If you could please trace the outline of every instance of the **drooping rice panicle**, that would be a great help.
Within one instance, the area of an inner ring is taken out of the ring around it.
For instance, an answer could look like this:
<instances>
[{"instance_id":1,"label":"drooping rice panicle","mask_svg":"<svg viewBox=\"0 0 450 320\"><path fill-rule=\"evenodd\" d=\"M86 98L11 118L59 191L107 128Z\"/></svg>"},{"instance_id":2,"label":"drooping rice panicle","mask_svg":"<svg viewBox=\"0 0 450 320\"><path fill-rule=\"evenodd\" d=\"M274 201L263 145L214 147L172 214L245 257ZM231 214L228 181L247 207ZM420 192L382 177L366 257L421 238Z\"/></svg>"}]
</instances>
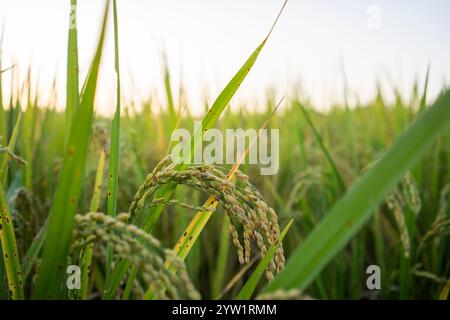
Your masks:
<instances>
[{"instance_id":1,"label":"drooping rice panicle","mask_svg":"<svg viewBox=\"0 0 450 320\"><path fill-rule=\"evenodd\" d=\"M83 215L77 215L72 244L72 251L76 251L89 245L94 242L100 242L106 246L110 246L121 259L125 259L131 263L136 269L141 271L142 276L146 283L152 287L156 296L161 299L168 298L174 298L178 299L183 297L193 299L198 299L199 295L190 281L186 273L185 265L169 250L164 249L159 241L155 238L133 225L127 224L122 217L114 218L101 213L91 212ZM169 259L180 274L175 275L167 271L164 267L164 261Z\"/></svg>"}]
</instances>

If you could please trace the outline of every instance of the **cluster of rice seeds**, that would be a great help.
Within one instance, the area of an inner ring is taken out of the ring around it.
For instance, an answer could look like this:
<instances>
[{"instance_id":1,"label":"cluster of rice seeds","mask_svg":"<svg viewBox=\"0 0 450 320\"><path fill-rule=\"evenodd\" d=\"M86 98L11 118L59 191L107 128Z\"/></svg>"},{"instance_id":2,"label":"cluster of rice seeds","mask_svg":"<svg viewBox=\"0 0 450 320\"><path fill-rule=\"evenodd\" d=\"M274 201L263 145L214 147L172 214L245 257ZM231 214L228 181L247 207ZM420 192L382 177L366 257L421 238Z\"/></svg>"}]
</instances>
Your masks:
<instances>
[{"instance_id":1,"label":"cluster of rice seeds","mask_svg":"<svg viewBox=\"0 0 450 320\"><path fill-rule=\"evenodd\" d=\"M315 184L320 185L322 182L322 174L319 167L309 167L295 176L292 180L293 181L289 189L289 193L287 195L285 205L285 209L287 213L291 212L293 207L300 200L298 199L304 198L309 189Z\"/></svg>"},{"instance_id":2,"label":"cluster of rice seeds","mask_svg":"<svg viewBox=\"0 0 450 320\"><path fill-rule=\"evenodd\" d=\"M420 212L422 204L415 180L414 179L410 172L407 172L404 178L402 179L401 184L402 194L406 204L416 215Z\"/></svg>"},{"instance_id":3,"label":"cluster of rice seeds","mask_svg":"<svg viewBox=\"0 0 450 320\"><path fill-rule=\"evenodd\" d=\"M403 209L403 203L401 194L397 191L387 197L386 201L387 207L392 211L397 225L400 233L400 238L404 253L405 257L409 257L410 253L410 240L407 228L404 214Z\"/></svg>"},{"instance_id":4,"label":"cluster of rice seeds","mask_svg":"<svg viewBox=\"0 0 450 320\"><path fill-rule=\"evenodd\" d=\"M130 208L130 220L133 221L145 207L147 202L154 205L164 205L169 204L160 199L150 199L157 189L169 183L182 184L213 196L222 203L225 211L229 216L231 221L231 232L233 243L237 249L240 264L248 263L251 258L251 243L255 243L263 257L266 253L268 248L277 241L280 233L277 216L274 210L267 205L262 196L249 181L248 176L238 170L235 174L235 183L229 181L224 169L218 166L200 164L187 166L182 170L177 170L177 164L171 162L170 155L161 161L147 177L135 196ZM279 246L275 256L265 272L268 279L272 279L275 273L281 270L285 262L283 247ZM242 234L237 233L242 229ZM180 203L173 201L169 203Z\"/></svg>"},{"instance_id":5,"label":"cluster of rice seeds","mask_svg":"<svg viewBox=\"0 0 450 320\"><path fill-rule=\"evenodd\" d=\"M450 235L450 219L440 218L435 220L430 228L421 240L419 244L417 252L419 253L431 239L436 238L440 236L446 236Z\"/></svg>"},{"instance_id":6,"label":"cluster of rice seeds","mask_svg":"<svg viewBox=\"0 0 450 320\"><path fill-rule=\"evenodd\" d=\"M80 249L94 242L102 242L103 244L111 246L120 258L128 261L141 272L142 279L154 289L155 298L160 299L200 299L199 295L189 279L184 263L174 256L171 250L165 250L158 240L135 226L125 223L129 215L125 214L118 215L116 219L101 213L90 212L84 215L76 215L76 226L74 230L73 238L72 251ZM168 272L164 267L164 260L171 260L176 269L176 274Z\"/></svg>"},{"instance_id":7,"label":"cluster of rice seeds","mask_svg":"<svg viewBox=\"0 0 450 320\"><path fill-rule=\"evenodd\" d=\"M421 209L421 199L414 179L411 174L407 172L397 188L387 197L386 202L387 206L393 213L397 225L400 232L400 238L404 251L405 256L409 258L410 252L410 239L405 219L404 210L407 209L411 210L416 215L418 215Z\"/></svg>"},{"instance_id":8,"label":"cluster of rice seeds","mask_svg":"<svg viewBox=\"0 0 450 320\"><path fill-rule=\"evenodd\" d=\"M166 200L163 198L155 198L157 199L152 199L152 202L147 205L146 208L149 207L157 206L162 205L165 207L174 206L178 206L182 208L197 212L200 211L204 212L208 211L212 211L211 210L205 207L201 206L195 206L182 202L181 202L176 199Z\"/></svg>"},{"instance_id":9,"label":"cluster of rice seeds","mask_svg":"<svg viewBox=\"0 0 450 320\"><path fill-rule=\"evenodd\" d=\"M167 156L161 160L155 167L153 171L147 176L143 184L139 188L134 197L129 209L129 221L134 222L139 213L141 213L144 208L146 201L152 193L156 188L151 188L152 182L156 179L156 175L171 162L171 156Z\"/></svg>"}]
</instances>

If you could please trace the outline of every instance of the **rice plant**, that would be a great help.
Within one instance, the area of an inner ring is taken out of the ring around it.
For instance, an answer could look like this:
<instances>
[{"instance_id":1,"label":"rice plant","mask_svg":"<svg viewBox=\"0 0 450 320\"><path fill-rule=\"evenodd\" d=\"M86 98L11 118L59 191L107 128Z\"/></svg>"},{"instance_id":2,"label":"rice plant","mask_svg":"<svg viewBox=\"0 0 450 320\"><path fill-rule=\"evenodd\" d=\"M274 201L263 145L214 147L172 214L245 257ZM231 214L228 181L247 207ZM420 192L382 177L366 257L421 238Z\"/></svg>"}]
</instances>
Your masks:
<instances>
[{"instance_id":1,"label":"rice plant","mask_svg":"<svg viewBox=\"0 0 450 320\"><path fill-rule=\"evenodd\" d=\"M243 82L257 63L286 7L286 0L263 39L229 81L203 116L197 117L177 106L168 63L164 61L163 79L166 96L161 106L156 99L128 104L122 102L119 50L120 20L116 0L105 2L97 44L86 79L80 79L78 60L78 38L76 21L71 18L68 34L66 108L62 111L38 103L39 90L32 90L30 77L25 85L28 90L27 99L14 91L8 104L3 102L2 78L16 68L3 67L0 54L0 241L0 299L363 299L448 299L450 272L449 255L450 205L449 179L450 159L450 92L444 87L436 100L427 105L428 70L422 93L409 103L399 97L394 106L385 102L380 92L371 102L350 109L347 105L335 106L327 113L317 111L309 101L296 94L287 97L276 105L268 94L264 111L232 111L229 107ZM280 171L274 176L262 176L254 165L243 164L250 146L230 166L188 162L198 147L194 142L215 128L223 129L237 127L281 128ZM112 119L95 113L94 104L106 37L111 36L114 44L114 65L104 67L114 69L116 77L115 111ZM172 132L179 127L189 127L195 120L201 120L202 127L188 141L189 159L174 159L170 152ZM376 264L381 268L381 289L373 291L366 287L366 267ZM70 286L67 272L69 266L80 267L80 282ZM77 0L71 0L72 10L76 10Z\"/></svg>"}]
</instances>

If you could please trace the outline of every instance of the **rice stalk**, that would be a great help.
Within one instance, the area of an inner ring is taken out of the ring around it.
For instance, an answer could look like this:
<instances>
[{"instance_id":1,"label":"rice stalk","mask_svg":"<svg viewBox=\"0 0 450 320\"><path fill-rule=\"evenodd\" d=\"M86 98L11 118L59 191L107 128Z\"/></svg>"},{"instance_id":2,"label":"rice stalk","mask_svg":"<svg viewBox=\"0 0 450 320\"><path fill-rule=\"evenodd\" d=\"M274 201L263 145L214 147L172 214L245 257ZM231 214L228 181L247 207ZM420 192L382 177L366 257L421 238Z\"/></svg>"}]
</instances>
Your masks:
<instances>
[{"instance_id":1,"label":"rice stalk","mask_svg":"<svg viewBox=\"0 0 450 320\"><path fill-rule=\"evenodd\" d=\"M10 69L11 68L5 69L3 69L3 51L4 29L4 25L1 30L0 39L0 92L0 132L1 140L0 140L2 144L5 144L7 139L7 131L6 114L3 102L3 79L2 81L3 72Z\"/></svg>"},{"instance_id":2,"label":"rice stalk","mask_svg":"<svg viewBox=\"0 0 450 320\"><path fill-rule=\"evenodd\" d=\"M79 100L78 57L77 15L77 0L71 0L71 9L69 21L67 62L66 83L66 98L65 121L65 128L64 132L65 146L67 147L73 122L74 122L75 115L79 107Z\"/></svg>"},{"instance_id":3,"label":"rice stalk","mask_svg":"<svg viewBox=\"0 0 450 320\"><path fill-rule=\"evenodd\" d=\"M117 91L116 92L116 108L113 120L112 120L110 160L109 167L110 172L109 175L108 192L107 213L111 216L115 216L117 212L117 199L119 164L119 146L120 134L121 90L119 56L118 28L117 5L116 0L113 1L114 38L115 66ZM106 278L110 276L111 264L113 259L111 250L108 250L106 273ZM98 210L96 209L92 211Z\"/></svg>"},{"instance_id":4,"label":"rice stalk","mask_svg":"<svg viewBox=\"0 0 450 320\"><path fill-rule=\"evenodd\" d=\"M10 298L15 300L24 298L22 275L19 258L19 254L18 252L16 238L13 225L13 221L7 206L5 194L2 186L0 183L0 205L1 209L0 218L0 239L2 248L4 267Z\"/></svg>"},{"instance_id":5,"label":"rice stalk","mask_svg":"<svg viewBox=\"0 0 450 320\"><path fill-rule=\"evenodd\" d=\"M325 145L322 138L317 129L315 125L307 111L303 105L299 103L298 105L302 111L305 118L313 133L315 139L323 153L328 162L333 173L338 183L341 192L344 193L346 189L344 181L328 149Z\"/></svg>"},{"instance_id":6,"label":"rice stalk","mask_svg":"<svg viewBox=\"0 0 450 320\"><path fill-rule=\"evenodd\" d=\"M80 254L81 268L81 290L79 296L83 300L87 299L89 283L89 276L92 260L94 248L94 244L92 243L82 250ZM90 209L91 212L95 212L98 210L100 195L102 188L103 179L104 171L105 158L105 154L104 150L101 150L98 163L91 202Z\"/></svg>"},{"instance_id":7,"label":"rice stalk","mask_svg":"<svg viewBox=\"0 0 450 320\"><path fill-rule=\"evenodd\" d=\"M228 215L224 215L221 228L220 239L219 247L218 252L217 262L215 266L214 277L212 280L211 295L213 297L217 297L220 293L221 288L223 287L223 283L226 275L226 265L228 258L229 245L230 231L230 219Z\"/></svg>"},{"instance_id":8,"label":"rice stalk","mask_svg":"<svg viewBox=\"0 0 450 320\"><path fill-rule=\"evenodd\" d=\"M3 185L5 185L7 177L8 161L11 153L15 152L14 151L18 136L20 129L22 113L20 112L19 111L15 125L8 143L7 152L3 154L0 154L0 179Z\"/></svg>"}]
</instances>

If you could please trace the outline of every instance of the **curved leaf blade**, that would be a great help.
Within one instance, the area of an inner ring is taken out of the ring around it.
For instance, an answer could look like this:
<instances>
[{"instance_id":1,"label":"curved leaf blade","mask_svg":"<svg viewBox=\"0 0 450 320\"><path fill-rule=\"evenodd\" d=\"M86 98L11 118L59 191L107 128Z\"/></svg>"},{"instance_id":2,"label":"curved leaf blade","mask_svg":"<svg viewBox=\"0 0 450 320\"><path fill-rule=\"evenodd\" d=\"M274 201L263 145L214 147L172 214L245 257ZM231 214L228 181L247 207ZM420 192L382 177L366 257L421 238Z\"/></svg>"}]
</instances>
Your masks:
<instances>
[{"instance_id":1,"label":"curved leaf blade","mask_svg":"<svg viewBox=\"0 0 450 320\"><path fill-rule=\"evenodd\" d=\"M68 145L64 156L60 179L55 194L49 217L49 224L44 246L41 266L37 277L35 290L33 294L33 299L54 299L59 298L64 277L71 237L78 200L81 190L84 170L86 162L86 157L93 116L93 110L99 67L101 59L108 15L109 1L107 1L97 49L89 72L79 108L74 119Z\"/></svg>"}]
</instances>

